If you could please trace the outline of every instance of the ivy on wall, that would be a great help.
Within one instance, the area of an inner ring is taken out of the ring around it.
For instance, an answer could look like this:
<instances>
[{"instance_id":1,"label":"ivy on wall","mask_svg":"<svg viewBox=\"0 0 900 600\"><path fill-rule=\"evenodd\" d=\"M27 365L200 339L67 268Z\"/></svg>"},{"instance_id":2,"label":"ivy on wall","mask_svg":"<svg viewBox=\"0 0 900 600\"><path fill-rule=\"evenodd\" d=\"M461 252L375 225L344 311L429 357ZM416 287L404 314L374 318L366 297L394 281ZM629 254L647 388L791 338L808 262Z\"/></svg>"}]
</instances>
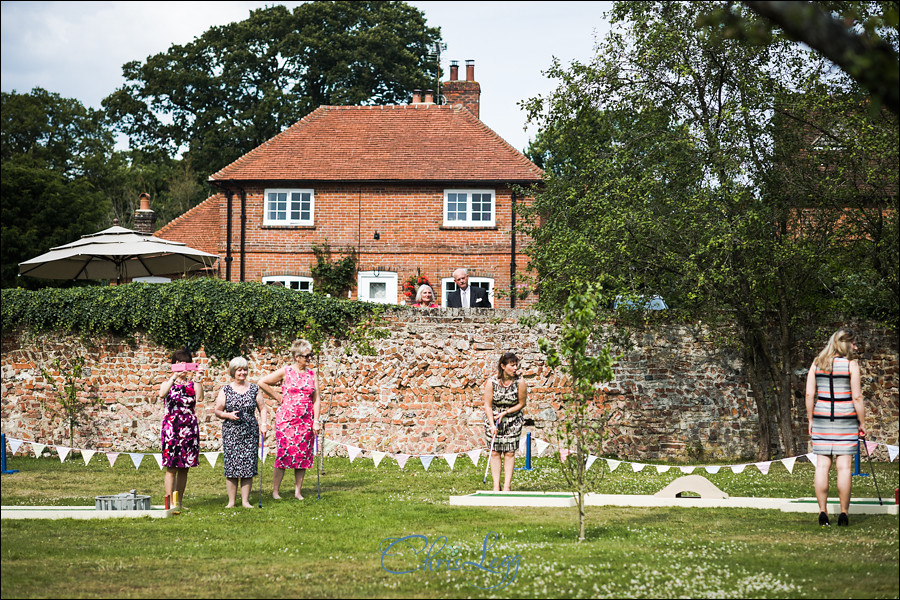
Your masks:
<instances>
[{"instance_id":1,"label":"ivy on wall","mask_svg":"<svg viewBox=\"0 0 900 600\"><path fill-rule=\"evenodd\" d=\"M379 325L383 306L320 296L253 282L234 283L210 278L198 278L163 284L135 283L119 286L71 288L47 288L35 291L12 289L2 289L2 333L7 336L21 327L33 332L62 331L86 336L110 334L129 337L143 331L155 342L169 349L185 347L195 350L202 346L210 357L227 360L248 350L251 344L267 343L282 344L298 337L309 339L317 350L325 339L348 340L363 353L371 350L370 340L388 335Z\"/></svg>"}]
</instances>

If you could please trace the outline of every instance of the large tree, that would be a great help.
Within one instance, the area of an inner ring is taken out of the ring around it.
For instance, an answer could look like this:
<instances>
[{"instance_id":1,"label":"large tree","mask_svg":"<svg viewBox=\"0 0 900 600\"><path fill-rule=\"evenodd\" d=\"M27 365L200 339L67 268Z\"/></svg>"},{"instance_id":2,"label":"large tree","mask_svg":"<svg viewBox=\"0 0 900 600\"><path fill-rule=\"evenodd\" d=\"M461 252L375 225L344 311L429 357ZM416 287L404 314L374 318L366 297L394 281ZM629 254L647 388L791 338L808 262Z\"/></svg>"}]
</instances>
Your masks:
<instances>
[{"instance_id":1,"label":"large tree","mask_svg":"<svg viewBox=\"0 0 900 600\"><path fill-rule=\"evenodd\" d=\"M618 2L610 15L615 29L600 43L592 64L554 65L548 74L561 82L553 94L528 101L531 117L541 125L540 139L533 149L549 168L549 176L533 205L531 259L540 276L541 303L559 307L571 293L599 281L608 294L662 294L673 307L696 319L733 325L759 415L761 459L774 450L796 455L792 391L799 332L810 316L835 307L848 308L837 288L851 265L884 292L874 311L897 313L896 300L890 305L891 288L896 289L897 252L887 235L897 230L897 116L870 109L855 83L831 69L831 64L779 35L766 44L726 39L720 30L697 28L698 17L726 6L741 12L740 5L711 2ZM740 17L753 21L745 8Z\"/></svg>"},{"instance_id":2,"label":"large tree","mask_svg":"<svg viewBox=\"0 0 900 600\"><path fill-rule=\"evenodd\" d=\"M203 180L321 105L401 103L408 101L412 89L428 87L439 69L428 49L439 39L439 29L428 27L422 12L403 2L343 2L304 2L292 11L280 5L252 11L248 20L212 28L187 45L174 45L166 52L152 56L142 63L133 61L122 68L127 83L103 101L116 126L130 137L132 147L162 149L173 155L182 151Z\"/></svg>"}]
</instances>

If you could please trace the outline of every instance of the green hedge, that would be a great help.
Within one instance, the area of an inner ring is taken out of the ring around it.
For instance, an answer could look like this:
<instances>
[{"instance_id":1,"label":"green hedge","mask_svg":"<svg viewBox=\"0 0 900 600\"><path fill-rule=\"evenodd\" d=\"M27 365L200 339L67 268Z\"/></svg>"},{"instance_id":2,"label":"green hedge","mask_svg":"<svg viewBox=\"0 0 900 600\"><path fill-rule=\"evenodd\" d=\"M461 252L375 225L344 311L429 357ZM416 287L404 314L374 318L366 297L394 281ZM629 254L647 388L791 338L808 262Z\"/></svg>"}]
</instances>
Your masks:
<instances>
[{"instance_id":1,"label":"green hedge","mask_svg":"<svg viewBox=\"0 0 900 600\"><path fill-rule=\"evenodd\" d=\"M382 307L368 303L336 299L253 282L232 283L210 278L198 278L163 284L135 283L119 286L68 288L47 288L35 291L12 289L2 289L2 333L7 336L21 327L35 333L55 331L91 336L112 334L129 338L142 331L155 342L169 349L187 347L193 350L203 347L209 356L227 360L246 351L251 343L285 343L297 337L304 337L318 346L326 338L350 340L365 350L370 348L368 341L386 333L378 327Z\"/></svg>"}]
</instances>

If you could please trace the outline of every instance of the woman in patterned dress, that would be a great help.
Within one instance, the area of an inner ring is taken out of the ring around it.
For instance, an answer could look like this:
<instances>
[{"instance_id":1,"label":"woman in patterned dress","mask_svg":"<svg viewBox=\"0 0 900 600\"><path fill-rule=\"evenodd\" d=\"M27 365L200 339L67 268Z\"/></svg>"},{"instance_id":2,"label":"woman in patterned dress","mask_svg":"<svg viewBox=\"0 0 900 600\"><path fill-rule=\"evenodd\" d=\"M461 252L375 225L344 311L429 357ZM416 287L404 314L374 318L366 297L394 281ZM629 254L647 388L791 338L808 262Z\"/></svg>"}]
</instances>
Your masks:
<instances>
[{"instance_id":1,"label":"woman in patterned dress","mask_svg":"<svg viewBox=\"0 0 900 600\"><path fill-rule=\"evenodd\" d=\"M308 365L312 350L311 344L305 340L297 340L290 346L294 364L283 367L262 379L259 383L260 389L280 403L276 416L276 458L273 475L273 498L280 499L279 489L286 469L294 469L295 481L294 496L302 501L301 489L305 471L313 466L315 441L319 430L320 397L316 373ZM281 383L281 394L273 388Z\"/></svg>"},{"instance_id":2,"label":"woman in patterned dress","mask_svg":"<svg viewBox=\"0 0 900 600\"><path fill-rule=\"evenodd\" d=\"M501 461L502 455L505 472L503 491L510 491L511 481L514 468L515 457L524 421L523 412L527 398L527 386L521 378L517 377L518 359L515 354L509 352L502 355L498 363L497 376L488 380L485 384L483 390L485 417L485 434L490 450L491 471L494 491L500 491Z\"/></svg>"},{"instance_id":3,"label":"woman in patterned dress","mask_svg":"<svg viewBox=\"0 0 900 600\"><path fill-rule=\"evenodd\" d=\"M854 332L848 329L840 329L832 335L824 350L814 360L808 372L806 388L806 406L813 451L816 456L814 485L819 508L819 525L830 526L827 510L829 475L833 457L836 457L838 492L841 512L838 521L839 526L849 525L848 513L851 494L851 459L857 450L860 437L865 437L865 409L861 391L859 366L855 356L857 351Z\"/></svg>"},{"instance_id":4,"label":"woman in patterned dress","mask_svg":"<svg viewBox=\"0 0 900 600\"><path fill-rule=\"evenodd\" d=\"M233 380L219 391L215 407L215 415L223 420L222 433L222 442L228 502L226 509L235 505L237 488L240 487L242 505L246 508L254 508L249 500L253 477L257 475L258 449L267 429L267 410L263 395L258 393L260 388L255 384L246 381L249 373L247 360L242 357L236 357L230 361L228 372ZM255 415L258 410L260 419L258 423Z\"/></svg>"},{"instance_id":5,"label":"woman in patterned dress","mask_svg":"<svg viewBox=\"0 0 900 600\"><path fill-rule=\"evenodd\" d=\"M185 348L174 353L171 358L173 374L160 385L159 399L164 401L165 411L161 430L163 465L166 469L165 480L165 494L171 498L173 493L177 492L176 510L183 509L183 500L189 468L199 466L199 428L195 410L197 402L203 402L203 386L198 371L176 370L175 365L192 364L193 360L190 352Z\"/></svg>"}]
</instances>

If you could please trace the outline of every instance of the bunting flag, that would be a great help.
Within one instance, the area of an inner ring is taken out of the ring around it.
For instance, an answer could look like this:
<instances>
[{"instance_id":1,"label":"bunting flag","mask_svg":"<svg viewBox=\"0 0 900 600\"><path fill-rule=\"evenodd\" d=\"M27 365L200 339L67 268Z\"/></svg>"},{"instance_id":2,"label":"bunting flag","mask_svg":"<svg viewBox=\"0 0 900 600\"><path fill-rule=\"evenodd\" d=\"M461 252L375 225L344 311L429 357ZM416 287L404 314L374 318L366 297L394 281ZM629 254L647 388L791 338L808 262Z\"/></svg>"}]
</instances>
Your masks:
<instances>
[{"instance_id":1,"label":"bunting flag","mask_svg":"<svg viewBox=\"0 0 900 600\"><path fill-rule=\"evenodd\" d=\"M468 452L467 454L471 461L472 461L473 465L477 466L482 450L480 449L476 449Z\"/></svg>"},{"instance_id":2,"label":"bunting flag","mask_svg":"<svg viewBox=\"0 0 900 600\"><path fill-rule=\"evenodd\" d=\"M668 465L656 465L656 469L658 473L664 473L668 471L671 467Z\"/></svg>"},{"instance_id":3,"label":"bunting flag","mask_svg":"<svg viewBox=\"0 0 900 600\"><path fill-rule=\"evenodd\" d=\"M156 453L152 454L153 457L156 461L160 470L161 469L163 468L162 454L160 453Z\"/></svg>"},{"instance_id":4,"label":"bunting flag","mask_svg":"<svg viewBox=\"0 0 900 600\"><path fill-rule=\"evenodd\" d=\"M62 446L57 446L56 449L60 458L60 462L64 462L67 456L71 450L71 448Z\"/></svg>"},{"instance_id":5,"label":"bunting flag","mask_svg":"<svg viewBox=\"0 0 900 600\"><path fill-rule=\"evenodd\" d=\"M621 464L621 461L616 460L607 458L606 460L610 471L611 472L615 471L617 467Z\"/></svg>"},{"instance_id":6,"label":"bunting flag","mask_svg":"<svg viewBox=\"0 0 900 600\"><path fill-rule=\"evenodd\" d=\"M691 466L681 466L678 468L682 471L680 472L687 474L691 474L694 470L697 467Z\"/></svg>"},{"instance_id":7,"label":"bunting flag","mask_svg":"<svg viewBox=\"0 0 900 600\"><path fill-rule=\"evenodd\" d=\"M870 454L875 451L878 445L876 442L868 441L865 442L866 447L866 451Z\"/></svg>"},{"instance_id":8,"label":"bunting flag","mask_svg":"<svg viewBox=\"0 0 900 600\"><path fill-rule=\"evenodd\" d=\"M118 452L107 452L106 455L108 459L111 468L113 467L119 454Z\"/></svg>"},{"instance_id":9,"label":"bunting flag","mask_svg":"<svg viewBox=\"0 0 900 600\"><path fill-rule=\"evenodd\" d=\"M32 449L34 453L36 458L40 457L47 445L31 442Z\"/></svg>"},{"instance_id":10,"label":"bunting flag","mask_svg":"<svg viewBox=\"0 0 900 600\"><path fill-rule=\"evenodd\" d=\"M739 474L743 472L747 465L746 464L743 464L739 465L732 465L731 468L734 474Z\"/></svg>"},{"instance_id":11,"label":"bunting flag","mask_svg":"<svg viewBox=\"0 0 900 600\"><path fill-rule=\"evenodd\" d=\"M87 466L92 458L96 451L92 450L81 450L81 454L85 464Z\"/></svg>"},{"instance_id":12,"label":"bunting flag","mask_svg":"<svg viewBox=\"0 0 900 600\"><path fill-rule=\"evenodd\" d=\"M138 469L143 459L144 454L140 453L128 453L136 469Z\"/></svg>"},{"instance_id":13,"label":"bunting flag","mask_svg":"<svg viewBox=\"0 0 900 600\"><path fill-rule=\"evenodd\" d=\"M585 471L589 470L590 468L597 459L597 457L593 455L589 455L588 458L587 463L586 461Z\"/></svg>"},{"instance_id":14,"label":"bunting flag","mask_svg":"<svg viewBox=\"0 0 900 600\"><path fill-rule=\"evenodd\" d=\"M639 472L643 470L643 469L646 465L645 464L637 463L631 463L632 468L633 472Z\"/></svg>"},{"instance_id":15,"label":"bunting flag","mask_svg":"<svg viewBox=\"0 0 900 600\"><path fill-rule=\"evenodd\" d=\"M426 472L427 471L432 461L436 457L433 455L422 455L419 457Z\"/></svg>"},{"instance_id":16,"label":"bunting flag","mask_svg":"<svg viewBox=\"0 0 900 600\"><path fill-rule=\"evenodd\" d=\"M721 466L705 466L705 470L709 473L711 474L715 474L719 472L721 468Z\"/></svg>"},{"instance_id":17,"label":"bunting flag","mask_svg":"<svg viewBox=\"0 0 900 600\"><path fill-rule=\"evenodd\" d=\"M771 461L764 461L766 462L762 462L754 463L757 468L758 468L763 475L768 474L769 469L771 464Z\"/></svg>"},{"instance_id":18,"label":"bunting flag","mask_svg":"<svg viewBox=\"0 0 900 600\"><path fill-rule=\"evenodd\" d=\"M786 458L781 461L782 463L788 471L788 472L792 474L792 470L796 460L796 457L789 457L791 458Z\"/></svg>"},{"instance_id":19,"label":"bunting flag","mask_svg":"<svg viewBox=\"0 0 900 600\"><path fill-rule=\"evenodd\" d=\"M15 454L23 444L23 440L15 439L8 438L8 440L12 454Z\"/></svg>"},{"instance_id":20,"label":"bunting flag","mask_svg":"<svg viewBox=\"0 0 900 600\"><path fill-rule=\"evenodd\" d=\"M559 453L560 462L563 463L565 462L570 454L572 454L572 451L567 449L561 449L560 448Z\"/></svg>"},{"instance_id":21,"label":"bunting flag","mask_svg":"<svg viewBox=\"0 0 900 600\"><path fill-rule=\"evenodd\" d=\"M898 455L898 451L900 451L900 446L888 445L889 461L892 462L896 459Z\"/></svg>"},{"instance_id":22,"label":"bunting flag","mask_svg":"<svg viewBox=\"0 0 900 600\"><path fill-rule=\"evenodd\" d=\"M411 456L408 454L394 454L393 457L397 462L401 470L403 470L407 461Z\"/></svg>"},{"instance_id":23,"label":"bunting flag","mask_svg":"<svg viewBox=\"0 0 900 600\"><path fill-rule=\"evenodd\" d=\"M386 452L374 451L372 453L372 457L374 461L374 462L376 469L382 460L386 455Z\"/></svg>"},{"instance_id":24,"label":"bunting flag","mask_svg":"<svg viewBox=\"0 0 900 600\"><path fill-rule=\"evenodd\" d=\"M218 457L221 452L212 451L210 452L203 452L202 454L204 455L211 467L215 468Z\"/></svg>"},{"instance_id":25,"label":"bunting flag","mask_svg":"<svg viewBox=\"0 0 900 600\"><path fill-rule=\"evenodd\" d=\"M820 458L811 452L810 453L806 455L806 456L813 465L814 466L816 466L816 461Z\"/></svg>"},{"instance_id":26,"label":"bunting flag","mask_svg":"<svg viewBox=\"0 0 900 600\"><path fill-rule=\"evenodd\" d=\"M326 455L334 449L338 444L338 443L331 440L325 440L323 445L324 451Z\"/></svg>"},{"instance_id":27,"label":"bunting flag","mask_svg":"<svg viewBox=\"0 0 900 600\"><path fill-rule=\"evenodd\" d=\"M447 453L442 455L445 460L449 466L451 471L452 471L458 454L452 453Z\"/></svg>"},{"instance_id":28,"label":"bunting flag","mask_svg":"<svg viewBox=\"0 0 900 600\"><path fill-rule=\"evenodd\" d=\"M538 453L536 453L538 457L542 456L544 452L550 444L543 440L535 439L536 448Z\"/></svg>"},{"instance_id":29,"label":"bunting flag","mask_svg":"<svg viewBox=\"0 0 900 600\"><path fill-rule=\"evenodd\" d=\"M361 454L362 448L357 447L353 446L347 446L348 456L351 463Z\"/></svg>"}]
</instances>

